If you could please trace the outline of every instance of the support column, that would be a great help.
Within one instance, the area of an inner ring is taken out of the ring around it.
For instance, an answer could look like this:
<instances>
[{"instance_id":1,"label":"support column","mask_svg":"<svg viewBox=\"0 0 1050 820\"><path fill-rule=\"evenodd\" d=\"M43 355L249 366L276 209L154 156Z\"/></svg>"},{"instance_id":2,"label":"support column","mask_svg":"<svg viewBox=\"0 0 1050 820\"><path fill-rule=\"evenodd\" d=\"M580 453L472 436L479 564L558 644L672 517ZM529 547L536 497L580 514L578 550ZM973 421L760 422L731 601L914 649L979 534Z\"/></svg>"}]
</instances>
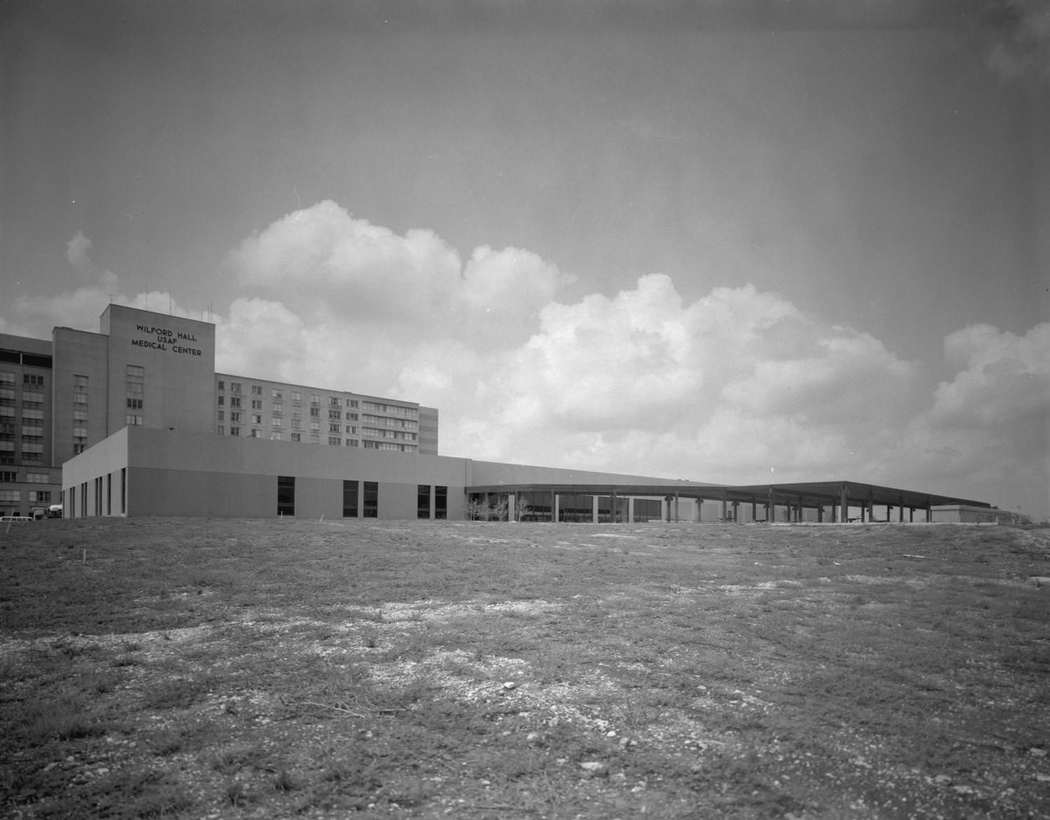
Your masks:
<instances>
[{"instance_id":1,"label":"support column","mask_svg":"<svg viewBox=\"0 0 1050 820\"><path fill-rule=\"evenodd\" d=\"M702 522L702 512L703 498L699 497L695 498L697 508L696 515L696 520L698 523Z\"/></svg>"},{"instance_id":2,"label":"support column","mask_svg":"<svg viewBox=\"0 0 1050 820\"><path fill-rule=\"evenodd\" d=\"M507 498L507 510L508 522L516 522L516 494L512 493L508 493Z\"/></svg>"},{"instance_id":3,"label":"support column","mask_svg":"<svg viewBox=\"0 0 1050 820\"><path fill-rule=\"evenodd\" d=\"M627 511L627 519L628 523L634 523L634 508L635 498L632 496L628 498Z\"/></svg>"},{"instance_id":4,"label":"support column","mask_svg":"<svg viewBox=\"0 0 1050 820\"><path fill-rule=\"evenodd\" d=\"M550 502L551 516L552 523L558 522L558 496L556 492L552 490Z\"/></svg>"},{"instance_id":5,"label":"support column","mask_svg":"<svg viewBox=\"0 0 1050 820\"><path fill-rule=\"evenodd\" d=\"M774 488L771 484L768 489L767 508L767 516L766 514L767 523L773 522L775 515L775 507Z\"/></svg>"},{"instance_id":6,"label":"support column","mask_svg":"<svg viewBox=\"0 0 1050 820\"><path fill-rule=\"evenodd\" d=\"M751 506L751 522L754 523L757 518L757 503L756 498L752 495Z\"/></svg>"},{"instance_id":7,"label":"support column","mask_svg":"<svg viewBox=\"0 0 1050 820\"><path fill-rule=\"evenodd\" d=\"M914 521L914 507L909 506L909 523L915 522Z\"/></svg>"},{"instance_id":8,"label":"support column","mask_svg":"<svg viewBox=\"0 0 1050 820\"><path fill-rule=\"evenodd\" d=\"M592 523L596 524L599 523L599 495L592 495Z\"/></svg>"},{"instance_id":9,"label":"support column","mask_svg":"<svg viewBox=\"0 0 1050 820\"><path fill-rule=\"evenodd\" d=\"M676 524L680 521L679 512L679 496L677 492L674 497L674 520Z\"/></svg>"},{"instance_id":10,"label":"support column","mask_svg":"<svg viewBox=\"0 0 1050 820\"><path fill-rule=\"evenodd\" d=\"M727 519L728 515L728 504L727 495L725 491L723 491L721 501L721 518L724 523Z\"/></svg>"},{"instance_id":11,"label":"support column","mask_svg":"<svg viewBox=\"0 0 1050 820\"><path fill-rule=\"evenodd\" d=\"M733 501L732 504L733 514L732 519L734 523L739 523L739 501Z\"/></svg>"},{"instance_id":12,"label":"support column","mask_svg":"<svg viewBox=\"0 0 1050 820\"><path fill-rule=\"evenodd\" d=\"M842 523L848 523L848 507L847 486L844 482L840 488L840 519Z\"/></svg>"}]
</instances>

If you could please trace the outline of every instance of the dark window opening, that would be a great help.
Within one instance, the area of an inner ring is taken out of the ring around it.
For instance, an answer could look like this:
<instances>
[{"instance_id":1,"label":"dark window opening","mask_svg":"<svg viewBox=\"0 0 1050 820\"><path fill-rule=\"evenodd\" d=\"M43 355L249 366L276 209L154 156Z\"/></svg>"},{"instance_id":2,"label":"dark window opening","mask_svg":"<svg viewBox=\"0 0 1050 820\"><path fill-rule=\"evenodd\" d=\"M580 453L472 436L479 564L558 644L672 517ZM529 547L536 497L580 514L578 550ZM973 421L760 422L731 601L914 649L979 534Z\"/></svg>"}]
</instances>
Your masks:
<instances>
[{"instance_id":1,"label":"dark window opening","mask_svg":"<svg viewBox=\"0 0 1050 820\"><path fill-rule=\"evenodd\" d=\"M368 518L378 518L378 482L371 482L365 481L363 489L363 517Z\"/></svg>"},{"instance_id":2,"label":"dark window opening","mask_svg":"<svg viewBox=\"0 0 1050 820\"><path fill-rule=\"evenodd\" d=\"M127 468L121 468L121 514L126 514L127 488Z\"/></svg>"},{"instance_id":3,"label":"dark window opening","mask_svg":"<svg viewBox=\"0 0 1050 820\"><path fill-rule=\"evenodd\" d=\"M343 517L354 518L358 518L358 481L354 480L343 480Z\"/></svg>"},{"instance_id":4,"label":"dark window opening","mask_svg":"<svg viewBox=\"0 0 1050 820\"><path fill-rule=\"evenodd\" d=\"M277 514L280 516L295 516L295 476L277 476Z\"/></svg>"},{"instance_id":5,"label":"dark window opening","mask_svg":"<svg viewBox=\"0 0 1050 820\"><path fill-rule=\"evenodd\" d=\"M422 519L428 519L431 517L430 506L430 485L417 485L417 518Z\"/></svg>"},{"instance_id":6,"label":"dark window opening","mask_svg":"<svg viewBox=\"0 0 1050 820\"><path fill-rule=\"evenodd\" d=\"M448 490L447 486L439 486L435 486L435 518L442 520L447 519L447 496Z\"/></svg>"}]
</instances>

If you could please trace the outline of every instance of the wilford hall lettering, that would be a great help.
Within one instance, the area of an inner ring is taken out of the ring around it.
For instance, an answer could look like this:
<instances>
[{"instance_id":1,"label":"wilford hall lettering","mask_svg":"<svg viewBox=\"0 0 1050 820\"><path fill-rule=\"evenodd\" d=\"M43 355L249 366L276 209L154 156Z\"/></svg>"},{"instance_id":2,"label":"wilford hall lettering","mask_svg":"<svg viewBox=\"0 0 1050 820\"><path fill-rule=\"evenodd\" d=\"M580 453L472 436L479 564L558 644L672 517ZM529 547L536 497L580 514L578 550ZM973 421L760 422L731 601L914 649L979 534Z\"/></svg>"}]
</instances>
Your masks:
<instances>
[{"instance_id":1,"label":"wilford hall lettering","mask_svg":"<svg viewBox=\"0 0 1050 820\"><path fill-rule=\"evenodd\" d=\"M203 355L203 351L199 348L190 346L198 341L194 334L181 331L174 331L169 328L149 326L137 323L136 331L143 336L131 339L131 345L187 356L199 357Z\"/></svg>"}]
</instances>

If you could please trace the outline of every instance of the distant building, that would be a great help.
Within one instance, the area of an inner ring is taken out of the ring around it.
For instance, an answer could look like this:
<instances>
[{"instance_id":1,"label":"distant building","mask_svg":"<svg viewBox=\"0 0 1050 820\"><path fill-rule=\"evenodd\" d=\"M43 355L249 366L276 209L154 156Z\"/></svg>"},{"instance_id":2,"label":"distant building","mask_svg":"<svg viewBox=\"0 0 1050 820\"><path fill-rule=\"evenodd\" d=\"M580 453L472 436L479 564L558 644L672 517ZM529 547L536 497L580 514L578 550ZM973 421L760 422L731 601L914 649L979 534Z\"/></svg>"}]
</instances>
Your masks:
<instances>
[{"instance_id":1,"label":"distant building","mask_svg":"<svg viewBox=\"0 0 1050 820\"><path fill-rule=\"evenodd\" d=\"M127 426L329 446L354 447L377 451L437 455L438 411L412 402L215 372L215 326L211 323L112 304L101 313L99 333L56 326L51 341L0 334L0 515L27 514L61 500L61 465Z\"/></svg>"}]
</instances>

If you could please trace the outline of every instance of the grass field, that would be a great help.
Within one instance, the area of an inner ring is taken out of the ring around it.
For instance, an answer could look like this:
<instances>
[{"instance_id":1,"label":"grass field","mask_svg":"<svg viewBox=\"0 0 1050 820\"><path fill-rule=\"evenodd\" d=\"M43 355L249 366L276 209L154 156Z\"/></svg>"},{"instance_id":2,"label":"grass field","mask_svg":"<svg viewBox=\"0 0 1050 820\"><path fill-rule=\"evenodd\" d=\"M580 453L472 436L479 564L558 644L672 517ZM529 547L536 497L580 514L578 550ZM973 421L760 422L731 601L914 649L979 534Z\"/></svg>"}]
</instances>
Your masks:
<instances>
[{"instance_id":1,"label":"grass field","mask_svg":"<svg viewBox=\"0 0 1050 820\"><path fill-rule=\"evenodd\" d=\"M423 522L101 520L38 522L0 530L1 813L13 817L318 817L371 816L500 818L859 817L1050 817L1050 585L1050 530L945 526L577 525Z\"/></svg>"}]
</instances>

